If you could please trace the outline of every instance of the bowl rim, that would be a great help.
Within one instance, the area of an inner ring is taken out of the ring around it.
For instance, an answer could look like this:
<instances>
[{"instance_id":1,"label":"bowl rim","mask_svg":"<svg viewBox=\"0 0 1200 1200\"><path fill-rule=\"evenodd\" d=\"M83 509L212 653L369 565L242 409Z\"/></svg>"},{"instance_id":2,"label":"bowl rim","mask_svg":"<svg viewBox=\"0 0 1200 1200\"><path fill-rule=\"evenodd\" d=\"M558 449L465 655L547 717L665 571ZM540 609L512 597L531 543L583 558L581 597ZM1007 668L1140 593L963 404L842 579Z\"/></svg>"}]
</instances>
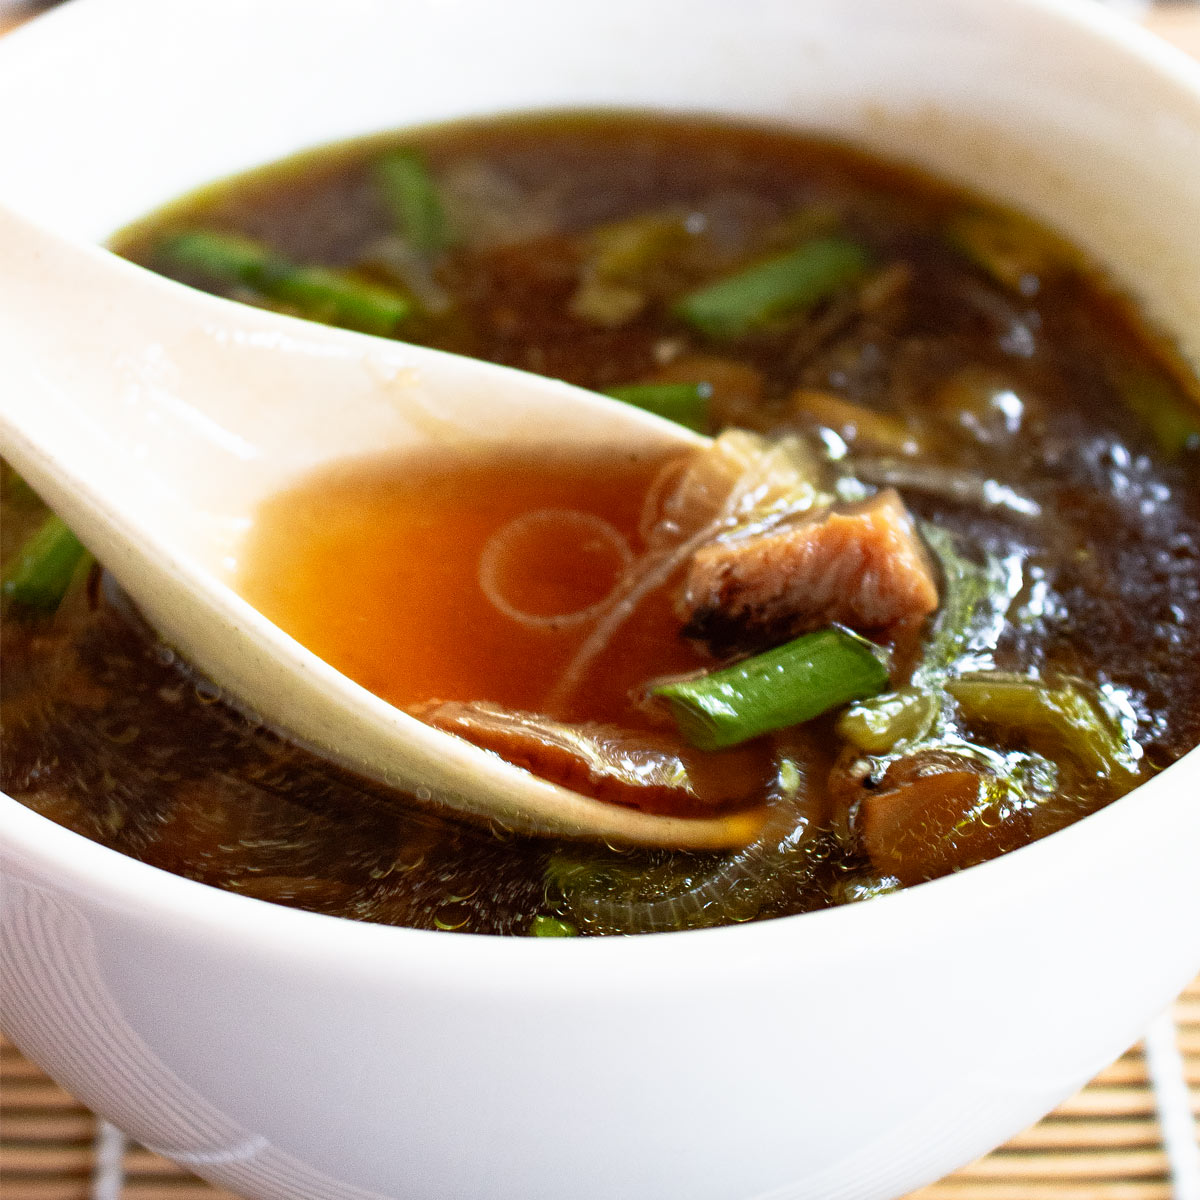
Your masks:
<instances>
[{"instance_id":1,"label":"bowl rim","mask_svg":"<svg viewBox=\"0 0 1200 1200\"><path fill-rule=\"evenodd\" d=\"M977 909L990 895L1045 886L1048 876L1116 840L1123 825L1131 832L1142 820L1142 811L1192 779L1200 782L1200 745L1117 801L1053 834L977 866L862 903L731 926L619 937L549 939L450 932L379 924L292 908L179 876L88 839L0 792L0 841L13 861L36 865L11 875L37 886L40 873L54 874L63 890L109 909L160 916L164 923L196 935L236 939L244 952L304 960L317 956L326 968L376 979L382 973L475 989L495 987L498 978L480 966L519 967L510 983L524 990L532 979L553 990L576 989L583 975L611 989L634 977L641 988L650 976L660 980L728 975L732 961L761 961L785 944L820 957L837 956L853 930L868 926L879 936L903 933L928 913ZM1008 0L1012 9L1056 19L1068 32L1104 43L1111 53L1139 62L1200 100L1200 62L1112 10L1085 0ZM73 13L87 6L67 5L6 36L3 54L19 53L27 35L70 27ZM547 940L561 945L555 952L532 949ZM127 0L90 0L120 10ZM8 885L11 873L0 870L0 890ZM983 0L959 0L964 7L986 5ZM613 971L628 964L635 972Z\"/></svg>"}]
</instances>

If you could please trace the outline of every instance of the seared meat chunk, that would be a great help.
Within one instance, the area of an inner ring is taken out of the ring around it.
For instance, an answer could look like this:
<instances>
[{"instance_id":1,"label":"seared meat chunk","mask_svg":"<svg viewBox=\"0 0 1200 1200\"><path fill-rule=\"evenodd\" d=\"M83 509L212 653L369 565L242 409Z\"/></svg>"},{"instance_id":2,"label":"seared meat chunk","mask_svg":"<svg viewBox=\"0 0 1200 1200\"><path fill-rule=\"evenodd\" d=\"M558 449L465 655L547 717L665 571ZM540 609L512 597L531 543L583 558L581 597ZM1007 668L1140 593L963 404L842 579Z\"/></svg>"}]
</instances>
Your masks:
<instances>
[{"instance_id":1,"label":"seared meat chunk","mask_svg":"<svg viewBox=\"0 0 1200 1200\"><path fill-rule=\"evenodd\" d=\"M698 550L690 565L683 597L689 635L722 648L782 640L835 622L863 632L884 632L935 611L939 602L933 567L906 508L895 489L887 489L866 501L846 507L833 507L757 531L753 527L716 540Z\"/></svg>"},{"instance_id":2,"label":"seared meat chunk","mask_svg":"<svg viewBox=\"0 0 1200 1200\"><path fill-rule=\"evenodd\" d=\"M639 733L595 722L571 724L485 702L432 701L410 708L411 714L432 726L457 735L555 783L608 802L673 816L703 816L727 810L757 808L768 784L772 763L760 748L750 747L707 753L696 750L672 734L648 732Z\"/></svg>"}]
</instances>

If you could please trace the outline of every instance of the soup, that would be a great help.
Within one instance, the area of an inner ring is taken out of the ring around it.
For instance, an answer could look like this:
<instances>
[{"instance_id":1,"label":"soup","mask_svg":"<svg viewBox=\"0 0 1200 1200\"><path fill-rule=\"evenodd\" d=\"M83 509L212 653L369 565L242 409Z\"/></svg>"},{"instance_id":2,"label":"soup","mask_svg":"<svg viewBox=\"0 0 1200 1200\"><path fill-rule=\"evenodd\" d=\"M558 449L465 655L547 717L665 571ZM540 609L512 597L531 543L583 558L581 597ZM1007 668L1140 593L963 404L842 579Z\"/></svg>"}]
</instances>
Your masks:
<instances>
[{"instance_id":1,"label":"soup","mask_svg":"<svg viewBox=\"0 0 1200 1200\"><path fill-rule=\"evenodd\" d=\"M134 261L229 297L550 374L648 407L717 437L710 449L640 465L547 453L519 461L360 461L305 481L264 509L243 554L243 589L265 613L341 670L430 723L603 800L667 812L761 811L753 841L725 854L647 852L554 843L446 821L249 723L164 647L16 478L5 479L6 611L3 786L48 817L149 863L249 895L361 919L476 932L548 935L645 932L765 918L859 900L970 866L1044 836L1116 799L1200 742L1200 440L1190 379L1076 253L1039 227L923 177L791 134L656 117L604 115L493 120L337 147L212 187L124 233L115 247Z\"/></svg>"}]
</instances>

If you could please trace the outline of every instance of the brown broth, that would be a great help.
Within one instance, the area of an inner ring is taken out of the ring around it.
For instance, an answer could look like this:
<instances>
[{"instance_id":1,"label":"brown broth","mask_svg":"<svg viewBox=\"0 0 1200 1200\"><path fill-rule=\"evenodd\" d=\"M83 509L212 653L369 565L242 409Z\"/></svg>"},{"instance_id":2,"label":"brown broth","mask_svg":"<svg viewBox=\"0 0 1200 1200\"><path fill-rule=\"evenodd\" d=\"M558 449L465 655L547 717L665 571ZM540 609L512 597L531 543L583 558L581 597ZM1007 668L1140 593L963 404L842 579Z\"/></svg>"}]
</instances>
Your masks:
<instances>
[{"instance_id":1,"label":"brown broth","mask_svg":"<svg viewBox=\"0 0 1200 1200\"><path fill-rule=\"evenodd\" d=\"M463 227L458 241L425 269L426 303L397 336L605 389L718 354L759 385L714 403L709 433L734 423L768 435L799 433L838 450L803 398L815 392L853 405L918 446L908 466L993 480L1037 503L1036 521L920 486L900 488L911 511L949 534L970 561L1000 563L1016 591L1010 619L971 663L1047 680L1075 680L1118 710L1140 749L1136 778L1145 778L1200 743L1200 439L1177 436L1196 421L1197 384L1098 273L1052 238L1049 264L1014 287L990 275L950 233L963 213L1006 222L1010 215L915 172L783 131L649 115L577 114L481 120L332 147L210 187L139 223L113 242L131 260L234 299L278 306L245 286L218 283L163 261L163 237L189 227L246 234L297 260L395 284L391 222L372 185L372 162L390 146L418 146ZM72 594L52 619L5 615L2 786L32 809L126 854L218 887L358 919L487 933L525 934L539 915L570 919L582 933L636 932L778 916L864 898L896 886L869 863L836 795L853 778L831 769L844 748L830 717L793 735L802 794L790 836L748 858L573 848L443 820L250 724L144 629L111 582ZM245 585L255 602L332 663L398 704L459 697L542 709L581 629L532 630L499 614L478 589L479 556L495 528L533 506L582 508L613 523L635 550L641 498L655 464L538 462L358 463L306 482L268 508L245 558ZM786 248L831 221L881 266L868 300L831 302L729 345L714 344L674 316L671 300L694 285ZM698 237L691 250L648 281L648 302L629 320L609 326L579 319L571 300L588 273L597 229L648 212L686 213ZM665 590L628 626L576 700L550 715L654 726L636 692L649 675L703 665L703 653L682 639ZM1127 784L1064 770L1054 785L948 870L1051 833L1117 798ZM614 565L601 549L580 568L547 562L533 589L511 590L521 609L542 614L585 604L608 583ZM5 476L4 555L40 520L40 508ZM1030 736L958 723L957 733L1009 758L1038 750ZM845 434L848 464L883 453ZM1003 392L1006 407L989 406L979 381Z\"/></svg>"},{"instance_id":2,"label":"brown broth","mask_svg":"<svg viewBox=\"0 0 1200 1200\"><path fill-rule=\"evenodd\" d=\"M489 543L496 548L493 585L512 609L538 617L575 613L603 602L620 580L624 564L609 541L589 527L603 521L632 554L640 551L638 528L645 494L667 462L634 454L567 458L548 447L491 461L448 452L442 457L370 461L321 473L274 498L261 509L244 552L238 590L260 611L339 671L401 708L432 700L486 701L550 715L644 727L648 724L629 697L650 677L696 670L711 660L683 637L665 591L641 607L587 677L576 702L564 712L549 711L548 698L593 624L575 621L531 626L493 604L479 578Z\"/></svg>"}]
</instances>

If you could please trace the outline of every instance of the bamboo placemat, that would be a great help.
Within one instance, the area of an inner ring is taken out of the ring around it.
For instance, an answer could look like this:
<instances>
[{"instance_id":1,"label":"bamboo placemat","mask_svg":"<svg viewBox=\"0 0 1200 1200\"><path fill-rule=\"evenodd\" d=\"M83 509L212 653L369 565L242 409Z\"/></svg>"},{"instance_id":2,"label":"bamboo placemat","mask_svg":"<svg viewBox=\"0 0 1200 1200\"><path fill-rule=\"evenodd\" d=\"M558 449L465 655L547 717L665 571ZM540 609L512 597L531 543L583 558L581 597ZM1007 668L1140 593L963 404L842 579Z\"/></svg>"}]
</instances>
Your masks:
<instances>
[{"instance_id":1,"label":"bamboo placemat","mask_svg":"<svg viewBox=\"0 0 1200 1200\"><path fill-rule=\"evenodd\" d=\"M1200 982L1198 978L1151 1033L1058 1110L1004 1147L937 1184L913 1194L910 1200L1200 1200ZM208 1184L146 1149L129 1143L52 1082L10 1044L0 1039L0 1185L5 1200L238 1200L233 1194Z\"/></svg>"},{"instance_id":2,"label":"bamboo placemat","mask_svg":"<svg viewBox=\"0 0 1200 1200\"><path fill-rule=\"evenodd\" d=\"M1000 1149L938 1183L913 1194L910 1200L1200 1200L1200 982L1198 978L1146 1037L1053 1114ZM0 1186L4 1200L239 1200L136 1144L93 1115L0 1036ZM1147 22L1160 33L1200 56L1200 13L1195 2L1162 5ZM36 6L0 0L0 34Z\"/></svg>"}]
</instances>

